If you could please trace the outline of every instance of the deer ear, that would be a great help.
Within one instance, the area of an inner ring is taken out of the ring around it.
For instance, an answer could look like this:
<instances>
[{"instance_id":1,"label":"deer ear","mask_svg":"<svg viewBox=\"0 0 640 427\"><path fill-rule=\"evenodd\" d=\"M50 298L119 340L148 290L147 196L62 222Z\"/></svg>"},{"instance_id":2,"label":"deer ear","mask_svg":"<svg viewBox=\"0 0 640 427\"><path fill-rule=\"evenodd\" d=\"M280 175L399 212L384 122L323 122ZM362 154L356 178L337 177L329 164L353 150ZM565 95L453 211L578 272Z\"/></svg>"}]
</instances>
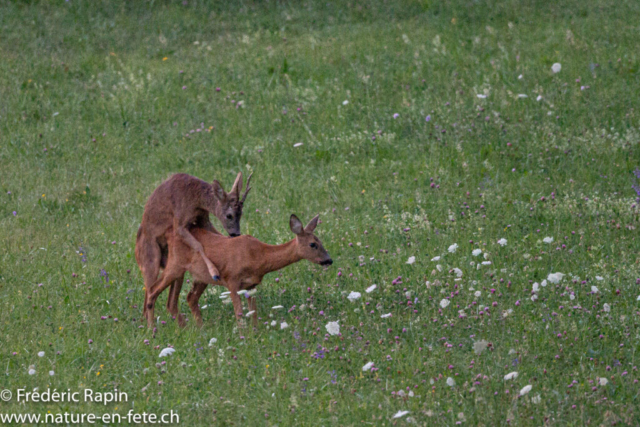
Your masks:
<instances>
[{"instance_id":1,"label":"deer ear","mask_svg":"<svg viewBox=\"0 0 640 427\"><path fill-rule=\"evenodd\" d=\"M221 201L224 201L226 198L226 193L219 181L215 180L212 184L214 195L217 198Z\"/></svg>"},{"instance_id":2,"label":"deer ear","mask_svg":"<svg viewBox=\"0 0 640 427\"><path fill-rule=\"evenodd\" d=\"M293 233L297 235L301 235L304 231L303 226L301 222L296 215L292 214L290 218L290 228Z\"/></svg>"},{"instance_id":3,"label":"deer ear","mask_svg":"<svg viewBox=\"0 0 640 427\"><path fill-rule=\"evenodd\" d=\"M318 223L319 217L319 215L316 215L307 225L305 228L305 232L310 234L313 233Z\"/></svg>"},{"instance_id":4,"label":"deer ear","mask_svg":"<svg viewBox=\"0 0 640 427\"><path fill-rule=\"evenodd\" d=\"M243 184L243 179L242 172L239 172L233 185L231 191L231 193L236 193L238 196L242 190Z\"/></svg>"}]
</instances>

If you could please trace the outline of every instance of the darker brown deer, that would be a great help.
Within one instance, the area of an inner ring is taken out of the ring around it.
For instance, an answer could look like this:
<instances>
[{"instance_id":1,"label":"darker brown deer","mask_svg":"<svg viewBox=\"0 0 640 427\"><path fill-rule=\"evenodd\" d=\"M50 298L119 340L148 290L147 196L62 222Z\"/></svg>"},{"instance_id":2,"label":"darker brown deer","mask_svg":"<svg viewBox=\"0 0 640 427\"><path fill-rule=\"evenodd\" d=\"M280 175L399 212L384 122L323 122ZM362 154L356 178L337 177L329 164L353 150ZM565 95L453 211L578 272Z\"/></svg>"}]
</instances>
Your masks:
<instances>
[{"instance_id":1,"label":"darker brown deer","mask_svg":"<svg viewBox=\"0 0 640 427\"><path fill-rule=\"evenodd\" d=\"M145 289L145 299L149 289L157 281L159 270L165 266L168 250L165 235L170 228L173 235L200 256L207 269L209 276L214 280L219 280L219 273L215 266L205 254L201 244L189 230L202 227L212 233L219 234L209 220L209 214L214 213L230 236L240 236L240 223L244 203L251 188L250 184L251 174L247 180L247 188L242 196L243 179L240 171L230 192L226 192L217 180L211 184L187 174L175 174L156 188L145 205L142 222L138 231L135 250L135 256L143 276ZM167 304L169 311L177 311L178 298L182 285L182 277L176 277Z\"/></svg>"},{"instance_id":2,"label":"darker brown deer","mask_svg":"<svg viewBox=\"0 0 640 427\"><path fill-rule=\"evenodd\" d=\"M239 320L242 316L242 305L239 292L244 290L250 291L260 284L266 274L279 270L289 265L305 259L317 264L327 266L333 263L330 256L314 233L319 217L314 217L305 228L295 215L290 216L290 229L295 235L295 239L280 245L268 245L249 235L231 238L202 229L192 229L193 236L200 242L207 257L214 261L220 272L221 282L213 281L201 256L174 233L169 230L166 235L169 250L167 264L161 276L149 291L145 302L146 316L149 328L153 326L155 302L158 296L162 292L177 278L182 277L188 270L194 279L193 287L187 298L190 309L198 325L203 324L198 301L208 284L221 284L229 291L235 313ZM256 302L254 296L247 296L249 310L253 312L253 323L257 326Z\"/></svg>"}]
</instances>

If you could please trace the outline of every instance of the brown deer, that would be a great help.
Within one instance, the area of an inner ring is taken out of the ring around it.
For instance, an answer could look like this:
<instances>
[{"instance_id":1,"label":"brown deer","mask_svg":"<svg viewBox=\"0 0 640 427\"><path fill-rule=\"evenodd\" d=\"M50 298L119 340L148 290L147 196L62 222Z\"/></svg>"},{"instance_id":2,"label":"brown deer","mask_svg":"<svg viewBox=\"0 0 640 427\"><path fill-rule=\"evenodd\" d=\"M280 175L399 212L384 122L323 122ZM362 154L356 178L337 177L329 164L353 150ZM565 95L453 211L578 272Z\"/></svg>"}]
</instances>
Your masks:
<instances>
[{"instance_id":1,"label":"brown deer","mask_svg":"<svg viewBox=\"0 0 640 427\"><path fill-rule=\"evenodd\" d=\"M290 216L290 229L297 236L292 240L280 245L268 245L249 235L231 238L202 229L192 229L193 236L202 244L205 255L214 261L221 274L221 283L229 291L235 314L239 320L242 316L242 304L238 291L251 290L261 283L266 274L283 268L304 259L320 265L331 265L333 261L314 232L318 222L319 216L314 217L305 228L295 215ZM208 284L221 284L211 278L202 257L169 230L166 234L169 252L166 266L162 275L148 292L145 302L146 316L149 328L153 326L155 302L158 296L162 292L177 278L181 277L188 271L192 275L194 282L187 299L191 311L198 325L203 325L198 301ZM249 309L253 313L253 323L257 327L257 318L255 297L247 296Z\"/></svg>"},{"instance_id":2,"label":"brown deer","mask_svg":"<svg viewBox=\"0 0 640 427\"><path fill-rule=\"evenodd\" d=\"M206 266L209 276L214 280L219 280L219 272L204 252L201 243L188 231L194 228L203 228L212 233L219 234L209 220L209 214L214 213L230 236L238 236L240 232L240 222L244 202L251 188L250 184L251 174L247 180L247 187L241 198L243 184L242 171L237 176L231 191L228 194L217 180L211 184L187 174L175 174L161 184L151 195L145 206L142 222L138 230L135 251L136 259L143 276L145 289L145 299L149 289L156 282L160 268L165 267L168 249L165 235L169 229L185 244L199 255ZM183 277L176 277L172 286L167 305L170 312L177 311L178 298L182 285Z\"/></svg>"}]
</instances>

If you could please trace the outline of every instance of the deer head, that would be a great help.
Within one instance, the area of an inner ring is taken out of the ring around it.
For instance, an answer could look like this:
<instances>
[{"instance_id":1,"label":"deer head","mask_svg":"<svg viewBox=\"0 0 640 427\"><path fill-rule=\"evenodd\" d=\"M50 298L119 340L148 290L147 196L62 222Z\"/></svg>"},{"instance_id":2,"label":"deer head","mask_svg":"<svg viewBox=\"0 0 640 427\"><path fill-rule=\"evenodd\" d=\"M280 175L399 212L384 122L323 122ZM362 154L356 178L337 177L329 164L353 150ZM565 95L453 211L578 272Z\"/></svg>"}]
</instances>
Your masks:
<instances>
[{"instance_id":1,"label":"deer head","mask_svg":"<svg viewBox=\"0 0 640 427\"><path fill-rule=\"evenodd\" d=\"M240 235L240 222L242 215L243 205L251 188L249 185L252 173L247 180L247 187L244 193L241 195L243 184L242 172L239 172L231 190L228 194L217 180L212 183L214 196L218 200L212 212L220 221L230 237L235 237Z\"/></svg>"},{"instance_id":2,"label":"deer head","mask_svg":"<svg viewBox=\"0 0 640 427\"><path fill-rule=\"evenodd\" d=\"M323 246L320 240L313 234L318 222L319 216L314 217L305 228L297 216L292 214L290 218L290 230L296 235L297 251L299 256L314 263L322 265L331 265L333 262L330 256Z\"/></svg>"}]
</instances>

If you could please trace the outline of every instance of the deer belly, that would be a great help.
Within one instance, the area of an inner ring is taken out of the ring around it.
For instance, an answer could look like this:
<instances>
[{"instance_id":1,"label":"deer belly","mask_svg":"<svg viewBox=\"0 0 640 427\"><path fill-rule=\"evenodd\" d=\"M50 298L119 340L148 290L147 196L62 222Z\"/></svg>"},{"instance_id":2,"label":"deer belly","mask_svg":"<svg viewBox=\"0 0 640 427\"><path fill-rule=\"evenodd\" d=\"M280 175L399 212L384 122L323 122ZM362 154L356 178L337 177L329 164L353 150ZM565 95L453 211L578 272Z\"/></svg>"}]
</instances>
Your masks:
<instances>
[{"instance_id":1,"label":"deer belly","mask_svg":"<svg viewBox=\"0 0 640 427\"><path fill-rule=\"evenodd\" d=\"M243 282L241 288L244 290L250 291L254 289L261 283L261 279L257 278L251 278L247 280L243 280Z\"/></svg>"}]
</instances>

